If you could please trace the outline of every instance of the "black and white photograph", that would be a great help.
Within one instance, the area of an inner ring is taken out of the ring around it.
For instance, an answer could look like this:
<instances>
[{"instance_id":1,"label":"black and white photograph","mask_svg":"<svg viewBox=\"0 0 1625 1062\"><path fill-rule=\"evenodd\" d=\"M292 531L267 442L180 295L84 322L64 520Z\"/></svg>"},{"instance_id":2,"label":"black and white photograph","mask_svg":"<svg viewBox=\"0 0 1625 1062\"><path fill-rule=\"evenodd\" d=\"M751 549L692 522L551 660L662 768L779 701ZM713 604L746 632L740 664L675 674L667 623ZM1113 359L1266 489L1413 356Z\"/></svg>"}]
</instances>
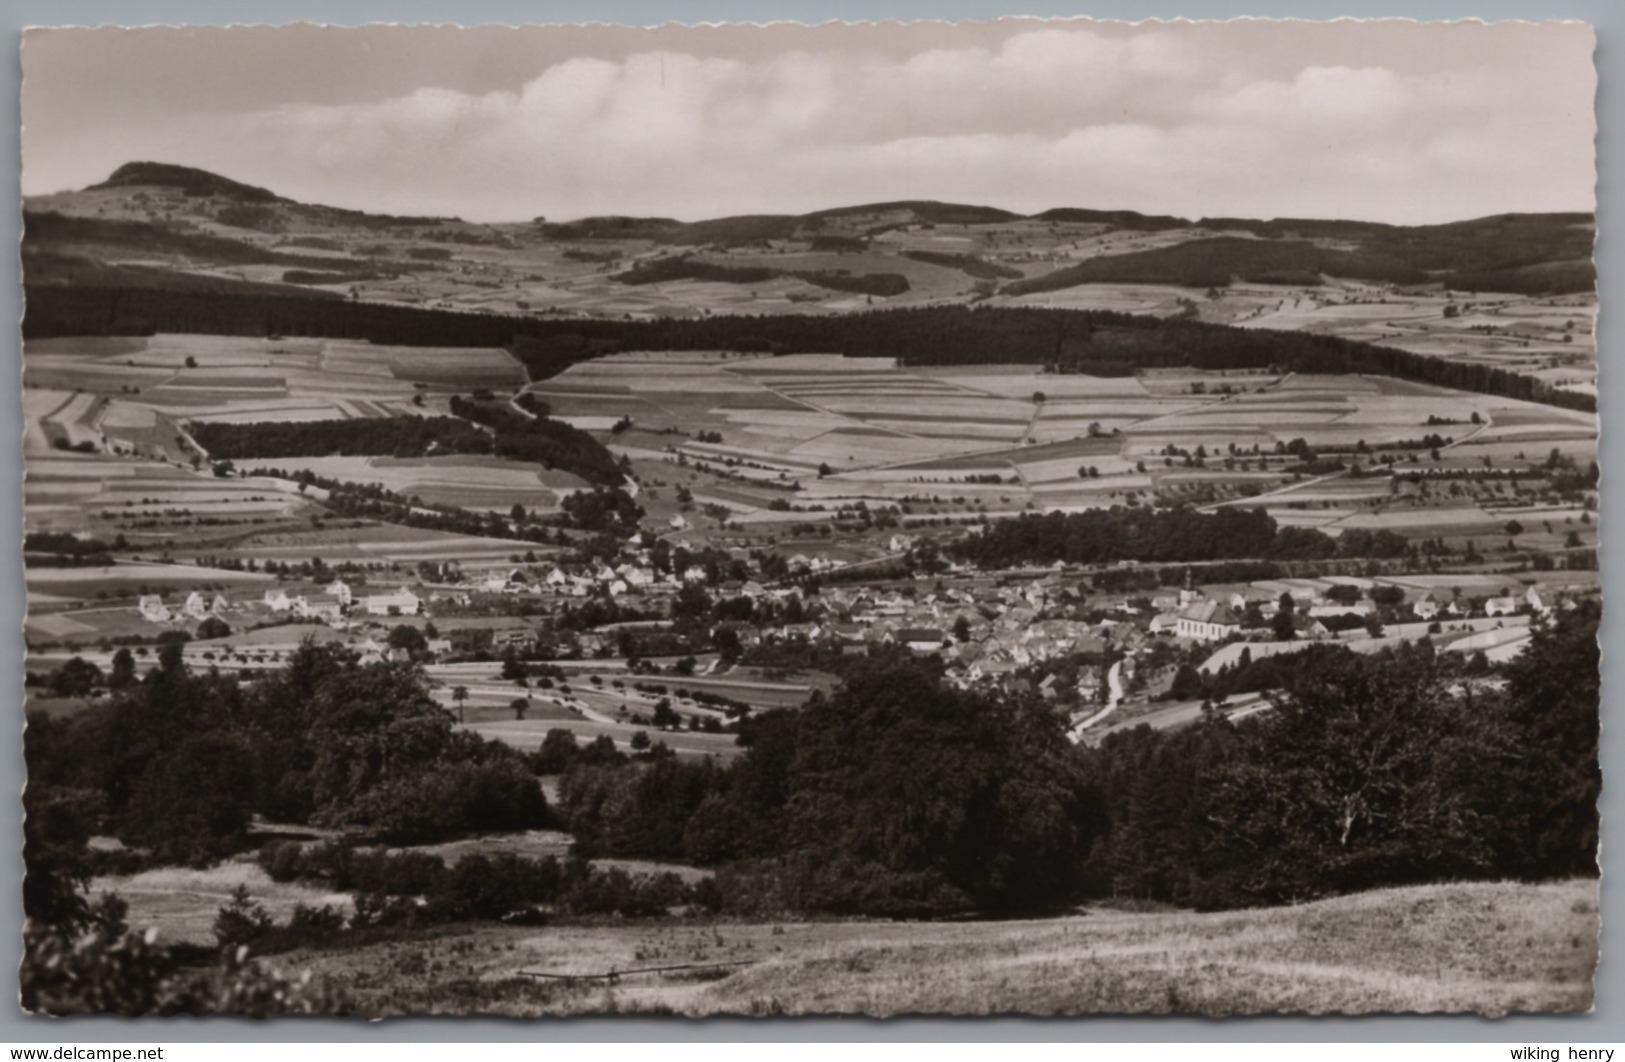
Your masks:
<instances>
[{"instance_id":1,"label":"black and white photograph","mask_svg":"<svg viewBox=\"0 0 1625 1062\"><path fill-rule=\"evenodd\" d=\"M56 1015L610 1016L1585 1015L1599 1003L1599 527L1596 33L1583 21L1018 19L674 24L34 27L21 35L24 758L21 1013Z\"/></svg>"}]
</instances>

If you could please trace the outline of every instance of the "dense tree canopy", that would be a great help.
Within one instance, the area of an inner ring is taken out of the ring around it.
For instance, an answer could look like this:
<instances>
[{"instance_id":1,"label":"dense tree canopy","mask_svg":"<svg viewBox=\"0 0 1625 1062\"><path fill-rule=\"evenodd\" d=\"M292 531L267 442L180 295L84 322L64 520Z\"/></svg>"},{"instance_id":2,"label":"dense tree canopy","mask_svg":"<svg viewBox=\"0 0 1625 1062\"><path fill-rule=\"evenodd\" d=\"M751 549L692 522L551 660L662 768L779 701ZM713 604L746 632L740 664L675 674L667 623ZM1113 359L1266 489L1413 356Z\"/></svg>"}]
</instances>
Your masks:
<instances>
[{"instance_id":1,"label":"dense tree canopy","mask_svg":"<svg viewBox=\"0 0 1625 1062\"><path fill-rule=\"evenodd\" d=\"M412 664L359 664L343 647L304 645L284 668L246 688L224 674L192 674L171 651L144 678L69 723L31 718L27 750L32 790L94 793L95 816L109 831L166 859L190 862L216 857L242 846L249 817L257 813L279 821L359 826L383 836L404 839L441 837L474 830L526 828L546 822L546 802L519 753L454 728L450 713L433 699L423 676Z\"/></svg>"},{"instance_id":2,"label":"dense tree canopy","mask_svg":"<svg viewBox=\"0 0 1625 1062\"><path fill-rule=\"evenodd\" d=\"M590 851L671 858L680 855L706 863L741 861L756 866L748 892L774 882L764 903L797 909L893 915L937 915L961 912L1037 913L1076 899L1099 811L1057 717L1039 707L953 690L925 665L891 659L854 666L841 689L827 700L753 720L746 729L747 755L726 772L669 761L627 771L597 767L568 773L560 796L567 822Z\"/></svg>"},{"instance_id":3,"label":"dense tree canopy","mask_svg":"<svg viewBox=\"0 0 1625 1062\"><path fill-rule=\"evenodd\" d=\"M1381 886L1470 878L1546 879L1597 873L1599 779L1597 612L1584 607L1536 630L1532 646L1510 667L1504 692L1473 688L1425 643L1364 657L1340 647L1313 649L1245 669L1272 672L1274 708L1233 726L1216 714L1198 726L1165 733L1144 728L1117 734L1084 755L1105 796L1110 828L1089 862L1091 891L1211 907L1280 902Z\"/></svg>"},{"instance_id":4,"label":"dense tree canopy","mask_svg":"<svg viewBox=\"0 0 1625 1062\"><path fill-rule=\"evenodd\" d=\"M241 335L310 335L407 345L508 347L536 380L554 375L571 363L614 350L738 350L768 353L837 352L854 357L897 357L903 365L1011 362L1047 366L1055 371L1126 375L1147 367L1188 366L1205 370L1274 369L1313 373L1365 373L1593 411L1594 397L1552 387L1534 377L1476 362L1455 361L1313 333L1238 328L1189 320L1112 312L1013 307L931 306L834 315L726 315L648 320L554 319L459 312L301 296L239 283L229 292L181 289L168 274L118 276L116 284L94 278L72 283L28 282L28 312L23 323L25 337L183 332ZM30 279L40 271L24 265Z\"/></svg>"},{"instance_id":5,"label":"dense tree canopy","mask_svg":"<svg viewBox=\"0 0 1625 1062\"><path fill-rule=\"evenodd\" d=\"M1016 518L995 521L951 545L950 555L990 568L1036 563L1101 564L1127 560L1143 562L1199 562L1235 558L1270 558L1284 560L1316 560L1338 555L1337 541L1313 529L1281 527L1262 509L1223 508L1207 514L1188 508L1117 507L1070 513L1025 514Z\"/></svg>"}]
</instances>

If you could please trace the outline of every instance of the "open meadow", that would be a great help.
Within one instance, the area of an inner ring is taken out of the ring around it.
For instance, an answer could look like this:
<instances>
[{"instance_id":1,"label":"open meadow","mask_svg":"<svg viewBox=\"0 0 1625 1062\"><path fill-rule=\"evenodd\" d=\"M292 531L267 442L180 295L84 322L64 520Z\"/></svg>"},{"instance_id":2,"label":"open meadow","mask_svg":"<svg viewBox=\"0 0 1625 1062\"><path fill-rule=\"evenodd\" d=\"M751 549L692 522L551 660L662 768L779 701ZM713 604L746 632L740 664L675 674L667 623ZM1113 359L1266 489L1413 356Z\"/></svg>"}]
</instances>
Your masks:
<instances>
[{"instance_id":1,"label":"open meadow","mask_svg":"<svg viewBox=\"0 0 1625 1062\"><path fill-rule=\"evenodd\" d=\"M959 1014L1306 1014L1583 1012L1591 1008L1599 919L1595 881L1540 885L1480 884L1388 889L1289 907L1208 914L1092 907L1071 916L1036 921L925 923L879 921L615 924L432 932L412 943L384 942L336 952L286 955L285 963L352 986L363 1014L494 1013L517 1016L603 1012L749 1016L854 1014L884 1017L924 1012ZM575 982L530 980L521 971L580 976ZM640 969L686 964L709 968L640 975Z\"/></svg>"}]
</instances>

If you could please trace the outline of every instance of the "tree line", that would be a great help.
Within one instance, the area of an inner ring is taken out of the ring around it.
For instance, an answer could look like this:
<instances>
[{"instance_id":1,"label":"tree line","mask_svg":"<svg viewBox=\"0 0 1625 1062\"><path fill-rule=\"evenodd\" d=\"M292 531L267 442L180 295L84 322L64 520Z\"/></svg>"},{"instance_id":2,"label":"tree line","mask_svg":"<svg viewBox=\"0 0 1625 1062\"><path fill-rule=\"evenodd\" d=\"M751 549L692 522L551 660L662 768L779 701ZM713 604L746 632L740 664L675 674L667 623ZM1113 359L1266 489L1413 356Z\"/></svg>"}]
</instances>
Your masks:
<instances>
[{"instance_id":1,"label":"tree line","mask_svg":"<svg viewBox=\"0 0 1625 1062\"><path fill-rule=\"evenodd\" d=\"M156 331L244 335L298 335L371 340L383 344L508 347L537 380L580 360L617 350L730 350L765 353L838 352L855 357L896 357L905 365L977 364L994 361L1031 364L1055 370L1126 374L1145 368L1187 366L1211 371L1254 370L1370 374L1595 412L1595 397L1556 389L1531 376L1476 363L1468 364L1325 335L1239 328L1196 321L1111 312L1015 307L930 306L834 315L716 315L694 319L568 320L458 312L239 290L231 294L103 284L27 284L26 339L70 335L151 334Z\"/></svg>"},{"instance_id":2,"label":"tree line","mask_svg":"<svg viewBox=\"0 0 1625 1062\"><path fill-rule=\"evenodd\" d=\"M215 460L238 460L278 457L362 456L420 457L433 452L473 454L493 452L491 436L458 417L394 417L321 420L297 422L268 421L239 423L193 422L188 429L201 447Z\"/></svg>"},{"instance_id":3,"label":"tree line","mask_svg":"<svg viewBox=\"0 0 1625 1062\"><path fill-rule=\"evenodd\" d=\"M617 459L591 434L546 416L528 417L500 404L475 402L452 396L452 417L422 417L404 416L288 422L269 421L240 423L198 422L188 427L196 441L215 459L232 461L281 457L366 456L419 457L437 454L488 454L572 472L593 483L613 487L626 481Z\"/></svg>"},{"instance_id":4,"label":"tree line","mask_svg":"<svg viewBox=\"0 0 1625 1062\"><path fill-rule=\"evenodd\" d=\"M470 400L454 395L449 403L453 415L490 428L490 451L498 456L534 463L574 473L599 486L616 487L626 482L623 470L612 453L592 435L567 423L542 415L531 417L517 412L504 403Z\"/></svg>"},{"instance_id":5,"label":"tree line","mask_svg":"<svg viewBox=\"0 0 1625 1062\"><path fill-rule=\"evenodd\" d=\"M1159 563L1200 562L1246 558L1282 561L1327 559L1339 556L1339 541L1315 529L1281 526L1262 508L1225 508L1206 513L1186 507L1161 508L1115 506L1109 509L1022 515L994 521L944 547L950 557L986 568L1002 568L1036 563L1105 564L1126 561Z\"/></svg>"}]
</instances>

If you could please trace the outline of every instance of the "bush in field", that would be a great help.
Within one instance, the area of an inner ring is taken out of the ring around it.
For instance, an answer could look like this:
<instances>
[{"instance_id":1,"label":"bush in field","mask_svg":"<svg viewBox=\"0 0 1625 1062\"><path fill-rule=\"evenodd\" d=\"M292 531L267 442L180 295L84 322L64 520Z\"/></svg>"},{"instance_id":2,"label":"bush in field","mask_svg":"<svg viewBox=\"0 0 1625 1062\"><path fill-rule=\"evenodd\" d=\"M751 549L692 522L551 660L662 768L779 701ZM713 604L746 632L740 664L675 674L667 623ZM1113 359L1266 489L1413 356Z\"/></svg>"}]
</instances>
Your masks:
<instances>
[{"instance_id":1,"label":"bush in field","mask_svg":"<svg viewBox=\"0 0 1625 1062\"><path fill-rule=\"evenodd\" d=\"M381 835L397 842L431 840L469 832L529 829L547 825L547 803L534 776L518 758L503 758L481 763L461 763L395 779L375 788L359 801L355 812Z\"/></svg>"},{"instance_id":2,"label":"bush in field","mask_svg":"<svg viewBox=\"0 0 1625 1062\"><path fill-rule=\"evenodd\" d=\"M233 950L240 946L252 944L268 934L274 927L274 922L263 906L252 900L246 886L239 885L228 905L220 907L212 928L221 949Z\"/></svg>"},{"instance_id":3,"label":"bush in field","mask_svg":"<svg viewBox=\"0 0 1625 1062\"><path fill-rule=\"evenodd\" d=\"M579 761L567 770L560 784L560 812L576 840L577 849L587 856L612 855L683 859L686 824L703 801L721 787L722 774L713 762L686 763L668 755L631 768L620 764L594 765Z\"/></svg>"},{"instance_id":4,"label":"bush in field","mask_svg":"<svg viewBox=\"0 0 1625 1062\"><path fill-rule=\"evenodd\" d=\"M272 880L281 883L293 882L305 876L307 864L303 846L299 841L275 841L263 847L257 855L257 862Z\"/></svg>"},{"instance_id":5,"label":"bush in field","mask_svg":"<svg viewBox=\"0 0 1625 1062\"><path fill-rule=\"evenodd\" d=\"M665 914L669 908L688 899L688 890L676 875L668 872L657 876L635 877L619 867L598 870L576 864L568 867L558 903L571 914L587 916L617 914L627 917L651 917Z\"/></svg>"},{"instance_id":6,"label":"bush in field","mask_svg":"<svg viewBox=\"0 0 1625 1062\"><path fill-rule=\"evenodd\" d=\"M508 852L495 855L476 854L465 856L444 876L441 887L429 900L429 914L438 920L497 919L554 899L558 891L561 873L557 860L550 856L539 860L530 860Z\"/></svg>"},{"instance_id":7,"label":"bush in field","mask_svg":"<svg viewBox=\"0 0 1625 1062\"><path fill-rule=\"evenodd\" d=\"M344 931L346 920L343 911L336 907L324 906L308 906L302 903L296 905L285 927L280 928L275 935L279 949L327 944Z\"/></svg>"}]
</instances>

